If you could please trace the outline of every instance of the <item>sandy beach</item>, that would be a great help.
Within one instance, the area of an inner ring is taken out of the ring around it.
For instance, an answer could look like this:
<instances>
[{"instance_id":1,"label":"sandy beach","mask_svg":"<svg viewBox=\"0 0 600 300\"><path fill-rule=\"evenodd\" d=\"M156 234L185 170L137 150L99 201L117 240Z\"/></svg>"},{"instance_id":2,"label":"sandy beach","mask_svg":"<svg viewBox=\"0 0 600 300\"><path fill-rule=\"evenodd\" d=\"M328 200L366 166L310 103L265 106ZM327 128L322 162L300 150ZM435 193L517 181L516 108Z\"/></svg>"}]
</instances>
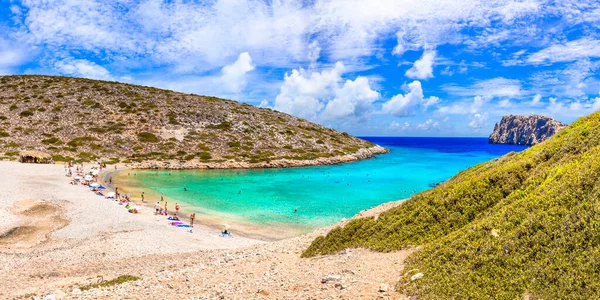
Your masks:
<instances>
[{"instance_id":1,"label":"sandy beach","mask_svg":"<svg viewBox=\"0 0 600 300\"><path fill-rule=\"evenodd\" d=\"M186 229L169 226L165 216L155 216L151 208L143 209L141 214L130 214L122 205L94 194L87 187L70 185L63 165L40 165L0 162L0 271L0 298L29 298L50 293L57 298L131 298L209 298L243 299L256 298L350 298L399 297L392 287L401 275L399 271L410 250L387 253L377 253L362 249L350 250L338 255L301 259L299 254L316 236L324 234L331 228L324 228L303 236L274 242L268 242L236 235L231 238L220 237L218 229L195 223L192 234ZM79 287L115 278L121 275L139 276L139 280L102 288L94 288L83 291ZM363 213L374 214L402 202L392 202Z\"/></svg>"}]
</instances>

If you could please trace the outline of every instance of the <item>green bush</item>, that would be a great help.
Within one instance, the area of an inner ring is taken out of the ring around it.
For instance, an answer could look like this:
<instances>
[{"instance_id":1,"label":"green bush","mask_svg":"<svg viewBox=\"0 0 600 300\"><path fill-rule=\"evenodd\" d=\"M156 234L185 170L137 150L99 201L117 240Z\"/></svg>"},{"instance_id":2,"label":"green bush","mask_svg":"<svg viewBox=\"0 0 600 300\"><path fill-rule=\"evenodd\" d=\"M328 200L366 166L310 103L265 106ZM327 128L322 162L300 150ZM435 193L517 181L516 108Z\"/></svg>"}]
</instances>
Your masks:
<instances>
[{"instance_id":1,"label":"green bush","mask_svg":"<svg viewBox=\"0 0 600 300\"><path fill-rule=\"evenodd\" d=\"M34 115L34 111L30 110L26 110L19 113L20 118L21 117L29 117Z\"/></svg>"},{"instance_id":2,"label":"green bush","mask_svg":"<svg viewBox=\"0 0 600 300\"><path fill-rule=\"evenodd\" d=\"M210 153L206 152L198 152L196 155L199 159L204 160L210 160L212 157Z\"/></svg>"},{"instance_id":3,"label":"green bush","mask_svg":"<svg viewBox=\"0 0 600 300\"><path fill-rule=\"evenodd\" d=\"M142 132L137 134L139 141L143 143L156 143L160 141L158 137L155 135L151 133L147 132Z\"/></svg>"}]
</instances>

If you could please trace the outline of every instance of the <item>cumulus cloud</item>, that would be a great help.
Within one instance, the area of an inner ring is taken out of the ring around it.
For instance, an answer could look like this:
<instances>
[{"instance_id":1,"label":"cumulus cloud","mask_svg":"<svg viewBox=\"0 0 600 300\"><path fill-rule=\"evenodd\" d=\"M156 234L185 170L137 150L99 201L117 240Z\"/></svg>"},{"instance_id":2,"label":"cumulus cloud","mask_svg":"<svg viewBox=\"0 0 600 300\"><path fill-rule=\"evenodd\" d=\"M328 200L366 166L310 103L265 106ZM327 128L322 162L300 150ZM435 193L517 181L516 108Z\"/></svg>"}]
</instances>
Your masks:
<instances>
[{"instance_id":1,"label":"cumulus cloud","mask_svg":"<svg viewBox=\"0 0 600 300\"><path fill-rule=\"evenodd\" d=\"M359 76L353 80L345 80L341 77L345 71L344 63L338 62L333 68L320 71L314 71L302 69L295 69L290 73L285 75L283 84L278 95L275 99L274 108L281 111L300 117L312 120L333 120L348 117L353 117L360 120L373 110L372 103L380 97L379 93L371 88L368 78Z\"/></svg>"},{"instance_id":2,"label":"cumulus cloud","mask_svg":"<svg viewBox=\"0 0 600 300\"><path fill-rule=\"evenodd\" d=\"M470 117L469 127L473 128L474 129L478 129L484 126L485 124L485 122L488 118L488 113L484 113L482 114L478 113L473 115Z\"/></svg>"},{"instance_id":3,"label":"cumulus cloud","mask_svg":"<svg viewBox=\"0 0 600 300\"><path fill-rule=\"evenodd\" d=\"M435 104L439 101L439 98L433 96L428 98L424 98L423 90L420 81L414 81L408 84L408 92L405 94L399 94L394 96L382 105L382 112L398 117L406 117L414 114L417 106L421 105L425 108Z\"/></svg>"},{"instance_id":4,"label":"cumulus cloud","mask_svg":"<svg viewBox=\"0 0 600 300\"><path fill-rule=\"evenodd\" d=\"M239 55L237 60L233 64L224 66L221 71L222 73L221 80L225 86L229 91L237 93L241 91L246 84L246 74L251 71L255 68L252 63L252 59L248 52L244 52Z\"/></svg>"},{"instance_id":5,"label":"cumulus cloud","mask_svg":"<svg viewBox=\"0 0 600 300\"><path fill-rule=\"evenodd\" d=\"M91 61L83 59L78 59L68 58L54 62L54 66L59 73L72 76L103 80L108 80L112 78L109 71L103 67Z\"/></svg>"},{"instance_id":6,"label":"cumulus cloud","mask_svg":"<svg viewBox=\"0 0 600 300\"><path fill-rule=\"evenodd\" d=\"M322 116L325 120L338 119L352 116L361 119L367 115L372 109L372 103L380 97L379 93L371 89L368 78L364 77L358 77L353 81L347 80L341 88L335 90L335 98L328 102L322 114Z\"/></svg>"},{"instance_id":7,"label":"cumulus cloud","mask_svg":"<svg viewBox=\"0 0 600 300\"><path fill-rule=\"evenodd\" d=\"M419 60L415 61L413 67L406 71L405 75L410 78L421 79L428 79L433 77L433 66L435 59L436 51L425 51L422 56Z\"/></svg>"}]
</instances>

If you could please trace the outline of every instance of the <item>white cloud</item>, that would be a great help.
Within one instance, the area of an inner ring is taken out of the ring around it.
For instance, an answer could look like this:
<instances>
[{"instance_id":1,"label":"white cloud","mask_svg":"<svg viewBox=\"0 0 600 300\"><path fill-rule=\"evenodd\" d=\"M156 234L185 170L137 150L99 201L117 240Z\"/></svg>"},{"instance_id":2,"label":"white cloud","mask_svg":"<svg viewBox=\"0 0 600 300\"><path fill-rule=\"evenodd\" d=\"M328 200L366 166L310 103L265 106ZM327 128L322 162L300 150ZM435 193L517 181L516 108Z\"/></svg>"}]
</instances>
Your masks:
<instances>
[{"instance_id":1,"label":"white cloud","mask_svg":"<svg viewBox=\"0 0 600 300\"><path fill-rule=\"evenodd\" d=\"M533 64L537 64L561 62L569 62L581 59L590 58L600 58L600 40L596 40L588 38L583 38L581 39L559 44L555 44L551 46L532 54L527 57L526 62Z\"/></svg>"},{"instance_id":2,"label":"white cloud","mask_svg":"<svg viewBox=\"0 0 600 300\"><path fill-rule=\"evenodd\" d=\"M10 40L0 37L0 75L10 75L14 73L14 69L25 62L28 58L26 49L22 46L17 44Z\"/></svg>"},{"instance_id":3,"label":"white cloud","mask_svg":"<svg viewBox=\"0 0 600 300\"><path fill-rule=\"evenodd\" d=\"M103 80L110 80L111 76L109 71L103 67L99 65L94 62L83 59L78 59L69 58L61 60L54 62L54 66L59 73L72 76Z\"/></svg>"},{"instance_id":4,"label":"white cloud","mask_svg":"<svg viewBox=\"0 0 600 300\"><path fill-rule=\"evenodd\" d=\"M412 68L410 68L405 74L408 78L424 79L433 78L433 66L435 59L436 51L425 51L420 59L415 62Z\"/></svg>"},{"instance_id":5,"label":"white cloud","mask_svg":"<svg viewBox=\"0 0 600 300\"><path fill-rule=\"evenodd\" d=\"M366 77L358 77L353 81L347 80L341 88L335 90L335 98L328 102L322 114L322 116L325 120L338 119L352 116L361 119L373 109L372 103L380 97L379 93L370 88L369 81Z\"/></svg>"},{"instance_id":6,"label":"white cloud","mask_svg":"<svg viewBox=\"0 0 600 300\"><path fill-rule=\"evenodd\" d=\"M270 108L270 104L268 100L264 99L263 99L258 106L262 108Z\"/></svg>"},{"instance_id":7,"label":"white cloud","mask_svg":"<svg viewBox=\"0 0 600 300\"><path fill-rule=\"evenodd\" d=\"M481 80L470 86L443 85L441 89L453 95L466 97L471 96L500 97L519 97L523 92L520 80L508 79L501 77L494 78L485 80Z\"/></svg>"},{"instance_id":8,"label":"white cloud","mask_svg":"<svg viewBox=\"0 0 600 300\"><path fill-rule=\"evenodd\" d=\"M437 128L439 124L439 122L435 121L431 120L433 119L429 119L423 123L417 125L416 128L416 129L420 130L427 131Z\"/></svg>"},{"instance_id":9,"label":"white cloud","mask_svg":"<svg viewBox=\"0 0 600 300\"><path fill-rule=\"evenodd\" d=\"M534 96L531 102L532 107L533 106L537 106L540 102L542 98L542 95L541 94L537 94L535 95Z\"/></svg>"},{"instance_id":10,"label":"white cloud","mask_svg":"<svg viewBox=\"0 0 600 300\"><path fill-rule=\"evenodd\" d=\"M485 122L488 118L488 113L484 113L482 114L478 113L473 115L470 117L469 127L473 128L474 129L478 129L484 126L485 124Z\"/></svg>"},{"instance_id":11,"label":"white cloud","mask_svg":"<svg viewBox=\"0 0 600 300\"><path fill-rule=\"evenodd\" d=\"M371 88L368 78L359 76L353 80L343 80L342 76L346 69L343 63L337 62L333 68L324 70L319 72L302 69L295 69L290 73L286 73L283 84L278 95L275 100L274 108L293 115L311 120L333 120L350 117L361 119L373 110L372 103L379 98L379 93Z\"/></svg>"},{"instance_id":12,"label":"white cloud","mask_svg":"<svg viewBox=\"0 0 600 300\"><path fill-rule=\"evenodd\" d=\"M252 63L252 59L248 52L244 52L239 55L237 60L233 64L224 66L221 71L222 73L221 80L227 89L228 90L235 93L239 93L246 85L246 73L250 72L255 68Z\"/></svg>"},{"instance_id":13,"label":"white cloud","mask_svg":"<svg viewBox=\"0 0 600 300\"><path fill-rule=\"evenodd\" d=\"M437 109L436 113L440 115L457 114L457 115L472 114L478 113L478 112L492 99L488 97L476 96L470 101L459 101L455 102L450 105L441 106Z\"/></svg>"},{"instance_id":14,"label":"white cloud","mask_svg":"<svg viewBox=\"0 0 600 300\"><path fill-rule=\"evenodd\" d=\"M408 130L410 127L410 123L408 122L401 123L396 121L394 121L390 123L389 128L395 131L399 131Z\"/></svg>"},{"instance_id":15,"label":"white cloud","mask_svg":"<svg viewBox=\"0 0 600 300\"><path fill-rule=\"evenodd\" d=\"M415 108L420 105L426 108L438 102L439 98L433 96L425 99L420 81L412 81L408 86L408 92L405 94L399 94L394 96L382 105L382 112L398 117L404 117L412 115L415 113Z\"/></svg>"}]
</instances>

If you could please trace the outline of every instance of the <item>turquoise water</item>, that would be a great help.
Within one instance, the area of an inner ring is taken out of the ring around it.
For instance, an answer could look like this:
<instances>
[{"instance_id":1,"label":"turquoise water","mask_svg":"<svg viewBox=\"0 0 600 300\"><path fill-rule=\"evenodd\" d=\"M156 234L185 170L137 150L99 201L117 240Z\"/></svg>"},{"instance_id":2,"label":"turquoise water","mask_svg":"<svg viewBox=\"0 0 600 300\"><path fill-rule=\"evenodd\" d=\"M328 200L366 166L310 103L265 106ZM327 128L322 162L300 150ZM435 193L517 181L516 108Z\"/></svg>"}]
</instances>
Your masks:
<instances>
[{"instance_id":1,"label":"turquoise water","mask_svg":"<svg viewBox=\"0 0 600 300\"><path fill-rule=\"evenodd\" d=\"M443 138L366 138L391 150L391 153L368 160L340 165L283 169L247 170L144 171L135 171L135 176L129 176L128 180L184 204L186 209L207 215L216 214L225 221L229 216L243 222L265 227L274 226L289 226L306 232L338 222L359 212L385 202L407 198L453 176L460 171L476 164L490 160L510 151L520 151L525 147L487 144L487 139Z\"/></svg>"}]
</instances>

